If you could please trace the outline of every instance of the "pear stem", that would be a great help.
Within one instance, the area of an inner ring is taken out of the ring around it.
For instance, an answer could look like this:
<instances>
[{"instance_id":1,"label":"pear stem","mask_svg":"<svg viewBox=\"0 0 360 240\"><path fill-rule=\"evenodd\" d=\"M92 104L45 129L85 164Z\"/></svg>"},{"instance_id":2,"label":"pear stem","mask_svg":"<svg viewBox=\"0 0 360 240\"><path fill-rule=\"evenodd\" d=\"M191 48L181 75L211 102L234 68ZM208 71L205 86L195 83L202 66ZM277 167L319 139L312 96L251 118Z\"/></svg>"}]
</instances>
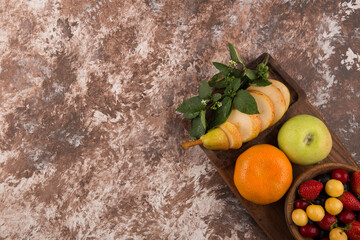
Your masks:
<instances>
[{"instance_id":1,"label":"pear stem","mask_svg":"<svg viewBox=\"0 0 360 240\"><path fill-rule=\"evenodd\" d=\"M194 146L202 144L202 140L200 139L192 141L182 143L182 147L185 149L187 149Z\"/></svg>"}]
</instances>

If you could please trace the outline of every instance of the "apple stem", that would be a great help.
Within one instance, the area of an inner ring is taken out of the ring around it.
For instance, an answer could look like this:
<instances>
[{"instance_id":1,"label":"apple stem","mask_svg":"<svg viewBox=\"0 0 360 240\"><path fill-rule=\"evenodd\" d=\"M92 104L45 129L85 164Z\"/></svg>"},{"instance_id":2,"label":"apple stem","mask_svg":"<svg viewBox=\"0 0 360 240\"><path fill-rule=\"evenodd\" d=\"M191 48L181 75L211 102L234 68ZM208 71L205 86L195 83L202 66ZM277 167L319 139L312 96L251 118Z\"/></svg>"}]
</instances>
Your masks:
<instances>
[{"instance_id":1,"label":"apple stem","mask_svg":"<svg viewBox=\"0 0 360 240\"><path fill-rule=\"evenodd\" d=\"M304 140L304 142L306 145L310 145L313 140L313 135L308 134L308 136L307 134Z\"/></svg>"},{"instance_id":2,"label":"apple stem","mask_svg":"<svg viewBox=\"0 0 360 240\"><path fill-rule=\"evenodd\" d=\"M194 146L202 144L202 140L200 139L192 141L182 143L182 147L185 149L187 149Z\"/></svg>"}]
</instances>

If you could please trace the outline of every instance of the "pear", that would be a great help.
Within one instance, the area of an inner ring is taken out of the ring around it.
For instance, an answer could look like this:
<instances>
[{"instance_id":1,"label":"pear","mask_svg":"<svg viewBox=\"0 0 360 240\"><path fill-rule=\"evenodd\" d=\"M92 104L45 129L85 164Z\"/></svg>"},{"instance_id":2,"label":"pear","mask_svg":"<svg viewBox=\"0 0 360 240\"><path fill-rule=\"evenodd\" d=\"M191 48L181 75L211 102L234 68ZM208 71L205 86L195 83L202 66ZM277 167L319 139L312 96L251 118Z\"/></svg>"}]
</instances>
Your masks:
<instances>
[{"instance_id":1,"label":"pear","mask_svg":"<svg viewBox=\"0 0 360 240\"><path fill-rule=\"evenodd\" d=\"M240 133L243 142L247 142L255 138L260 133L261 127L261 123L260 114L253 114L251 115L243 113L234 108L233 108L231 113L227 120L229 122L236 126Z\"/></svg>"},{"instance_id":2,"label":"pear","mask_svg":"<svg viewBox=\"0 0 360 240\"><path fill-rule=\"evenodd\" d=\"M225 122L216 128L209 131L198 140L182 143L183 148L186 149L194 146L203 144L204 147L213 150L220 150L237 149L241 147L243 142L247 142L258 136L258 134L274 124L282 117L288 108L290 103L290 91L284 84L277 80L269 79L273 83L265 87L259 87L253 85L246 89L255 99L260 114L255 114L249 115L241 112L234 108L231 113L226 122Z\"/></svg>"},{"instance_id":3,"label":"pear","mask_svg":"<svg viewBox=\"0 0 360 240\"><path fill-rule=\"evenodd\" d=\"M286 106L286 108L287 110L290 104L290 93L288 88L281 82L277 80L271 79L268 80L273 83L271 84L273 85L279 89L283 95L283 96L285 100Z\"/></svg>"},{"instance_id":4,"label":"pear","mask_svg":"<svg viewBox=\"0 0 360 240\"><path fill-rule=\"evenodd\" d=\"M225 150L229 149L229 141L225 132L220 128L216 128L211 130L206 134L204 135L199 139L203 141L202 142L204 147L213 150Z\"/></svg>"},{"instance_id":5,"label":"pear","mask_svg":"<svg viewBox=\"0 0 360 240\"><path fill-rule=\"evenodd\" d=\"M182 143L183 148L186 149L190 148L190 147L198 145L203 144L204 147L213 150L228 150L229 148L229 141L227 136L225 132L220 128L216 128L209 131L209 132L202 136L198 140L187 142Z\"/></svg>"},{"instance_id":6,"label":"pear","mask_svg":"<svg viewBox=\"0 0 360 240\"><path fill-rule=\"evenodd\" d=\"M274 125L283 116L287 109L284 97L280 90L275 86L273 84L263 87L254 86L250 86L247 90L255 90L261 92L269 97L273 104L274 108L274 118L272 122L271 121L270 126Z\"/></svg>"},{"instance_id":7,"label":"pear","mask_svg":"<svg viewBox=\"0 0 360 240\"><path fill-rule=\"evenodd\" d=\"M254 98L257 104L258 110L260 112L261 126L261 131L263 131L268 128L273 121L274 119L274 107L273 103L268 96L263 93L259 91L253 90L248 90L248 91Z\"/></svg>"},{"instance_id":8,"label":"pear","mask_svg":"<svg viewBox=\"0 0 360 240\"><path fill-rule=\"evenodd\" d=\"M232 149L237 149L241 147L242 145L242 138L240 133L237 127L233 124L228 121L227 121L219 126L219 128L223 130L225 133L229 141L229 148Z\"/></svg>"},{"instance_id":9,"label":"pear","mask_svg":"<svg viewBox=\"0 0 360 240\"><path fill-rule=\"evenodd\" d=\"M187 142L182 143L183 149L187 149L193 146L203 144L204 147L213 150L228 150L229 148L236 149L240 148L242 144L241 135L236 126L229 122L225 122L218 127L210 130L205 135L201 136L198 140Z\"/></svg>"}]
</instances>

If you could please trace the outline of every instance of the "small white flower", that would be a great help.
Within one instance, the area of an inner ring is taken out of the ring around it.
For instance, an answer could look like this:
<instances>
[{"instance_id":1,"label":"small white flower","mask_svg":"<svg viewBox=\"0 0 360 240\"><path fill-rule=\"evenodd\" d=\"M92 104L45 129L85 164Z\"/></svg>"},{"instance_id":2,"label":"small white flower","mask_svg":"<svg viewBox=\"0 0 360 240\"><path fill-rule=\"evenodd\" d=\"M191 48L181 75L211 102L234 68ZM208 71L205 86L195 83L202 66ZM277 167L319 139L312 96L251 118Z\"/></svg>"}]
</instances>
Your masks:
<instances>
[{"instance_id":1,"label":"small white flower","mask_svg":"<svg viewBox=\"0 0 360 240\"><path fill-rule=\"evenodd\" d=\"M202 98L201 103L202 105L206 105L207 103L207 101L203 99Z\"/></svg>"},{"instance_id":2,"label":"small white flower","mask_svg":"<svg viewBox=\"0 0 360 240\"><path fill-rule=\"evenodd\" d=\"M221 102L217 102L219 103L217 104L219 108L223 105L222 104Z\"/></svg>"},{"instance_id":3,"label":"small white flower","mask_svg":"<svg viewBox=\"0 0 360 240\"><path fill-rule=\"evenodd\" d=\"M237 64L235 61L231 60L229 61L229 65L234 66L238 65Z\"/></svg>"}]
</instances>

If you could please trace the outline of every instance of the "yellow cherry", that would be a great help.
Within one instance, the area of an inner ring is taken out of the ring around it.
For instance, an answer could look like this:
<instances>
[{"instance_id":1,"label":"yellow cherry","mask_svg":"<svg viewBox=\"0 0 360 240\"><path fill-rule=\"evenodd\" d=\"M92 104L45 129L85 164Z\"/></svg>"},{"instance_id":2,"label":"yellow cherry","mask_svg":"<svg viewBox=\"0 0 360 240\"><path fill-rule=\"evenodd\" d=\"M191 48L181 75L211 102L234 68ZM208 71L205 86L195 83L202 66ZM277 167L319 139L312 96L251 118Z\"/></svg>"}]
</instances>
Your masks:
<instances>
[{"instance_id":1,"label":"yellow cherry","mask_svg":"<svg viewBox=\"0 0 360 240\"><path fill-rule=\"evenodd\" d=\"M328 195L332 197L338 197L342 195L344 191L344 186L342 182L338 180L334 179L328 180L325 186L325 190Z\"/></svg>"},{"instance_id":2,"label":"yellow cherry","mask_svg":"<svg viewBox=\"0 0 360 240\"><path fill-rule=\"evenodd\" d=\"M321 221L324 217L325 216L325 212L322 206L320 205L310 205L306 208L306 212L309 219L315 222Z\"/></svg>"},{"instance_id":3,"label":"yellow cherry","mask_svg":"<svg viewBox=\"0 0 360 240\"><path fill-rule=\"evenodd\" d=\"M346 240L348 239L347 235L341 228L337 227L337 228L332 229L329 234L329 239L332 240Z\"/></svg>"},{"instance_id":4,"label":"yellow cherry","mask_svg":"<svg viewBox=\"0 0 360 240\"><path fill-rule=\"evenodd\" d=\"M332 198L328 198L325 202L325 208L328 213L332 215L338 215L343 209L343 205L341 201L339 199L331 197Z\"/></svg>"},{"instance_id":5,"label":"yellow cherry","mask_svg":"<svg viewBox=\"0 0 360 240\"><path fill-rule=\"evenodd\" d=\"M292 213L292 221L298 226L305 226L308 222L308 217L306 213L303 209L295 209Z\"/></svg>"}]
</instances>

